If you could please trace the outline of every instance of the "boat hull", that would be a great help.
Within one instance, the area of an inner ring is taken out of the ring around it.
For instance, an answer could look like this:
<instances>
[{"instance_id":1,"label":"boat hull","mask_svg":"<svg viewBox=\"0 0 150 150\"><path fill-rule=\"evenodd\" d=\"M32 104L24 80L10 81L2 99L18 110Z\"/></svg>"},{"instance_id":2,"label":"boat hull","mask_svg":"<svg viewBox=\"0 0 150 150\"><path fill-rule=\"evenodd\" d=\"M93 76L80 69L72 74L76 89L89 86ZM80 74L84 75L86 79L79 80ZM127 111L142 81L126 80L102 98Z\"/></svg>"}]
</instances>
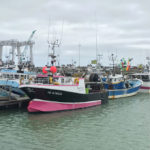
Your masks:
<instances>
[{"instance_id":1,"label":"boat hull","mask_svg":"<svg viewBox=\"0 0 150 150\"><path fill-rule=\"evenodd\" d=\"M111 99L119 98L132 96L137 94L139 90L139 88L135 88L133 89L129 89L115 90L108 90L108 98Z\"/></svg>"},{"instance_id":2,"label":"boat hull","mask_svg":"<svg viewBox=\"0 0 150 150\"><path fill-rule=\"evenodd\" d=\"M49 89L37 87L22 87L21 89L29 96L32 101L29 103L28 110L30 112L40 111L43 112L49 112L67 110L71 110L76 109L89 107L99 105L103 103L106 103L108 99L108 95L107 91L100 93L101 92L84 94L79 93L71 92L60 90Z\"/></svg>"},{"instance_id":3,"label":"boat hull","mask_svg":"<svg viewBox=\"0 0 150 150\"><path fill-rule=\"evenodd\" d=\"M143 85L141 86L140 91L142 93L150 93L150 81L146 82L143 82Z\"/></svg>"},{"instance_id":4,"label":"boat hull","mask_svg":"<svg viewBox=\"0 0 150 150\"><path fill-rule=\"evenodd\" d=\"M149 72L139 73L138 73L130 75L131 79L133 79L131 78L135 79L133 78L140 79L144 82L143 83L139 91L141 93L150 93L150 72L148 71Z\"/></svg>"},{"instance_id":5,"label":"boat hull","mask_svg":"<svg viewBox=\"0 0 150 150\"><path fill-rule=\"evenodd\" d=\"M28 106L28 111L31 112L53 112L58 111L71 110L83 108L90 107L94 106L99 105L101 104L101 100L87 102L75 103L64 103L51 101L47 101L34 99L35 100L30 101L29 105Z\"/></svg>"},{"instance_id":6,"label":"boat hull","mask_svg":"<svg viewBox=\"0 0 150 150\"><path fill-rule=\"evenodd\" d=\"M9 98L9 93L6 91L2 89L0 89L0 100L10 99Z\"/></svg>"},{"instance_id":7,"label":"boat hull","mask_svg":"<svg viewBox=\"0 0 150 150\"><path fill-rule=\"evenodd\" d=\"M129 82L133 83L132 87L129 88L119 89L108 90L108 98L111 99L119 98L132 96L137 94L139 91L142 84L143 83L139 80L133 80L132 82L132 80Z\"/></svg>"},{"instance_id":8,"label":"boat hull","mask_svg":"<svg viewBox=\"0 0 150 150\"><path fill-rule=\"evenodd\" d=\"M20 96L25 96L25 93L20 89L19 88L19 83L15 80L3 80L5 79L2 80L1 78L0 83L0 88L2 88L8 91L10 90L9 88L11 87L11 91L11 92Z\"/></svg>"}]
</instances>

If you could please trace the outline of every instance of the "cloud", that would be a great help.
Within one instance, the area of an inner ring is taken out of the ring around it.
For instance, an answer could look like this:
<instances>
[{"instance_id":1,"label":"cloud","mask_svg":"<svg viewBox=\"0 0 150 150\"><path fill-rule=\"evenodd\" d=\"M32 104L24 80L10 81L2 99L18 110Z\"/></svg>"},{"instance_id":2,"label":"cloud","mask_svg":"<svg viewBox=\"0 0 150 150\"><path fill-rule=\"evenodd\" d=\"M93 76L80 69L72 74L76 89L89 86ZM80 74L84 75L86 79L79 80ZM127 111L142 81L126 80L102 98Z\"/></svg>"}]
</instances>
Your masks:
<instances>
[{"instance_id":1,"label":"cloud","mask_svg":"<svg viewBox=\"0 0 150 150\"><path fill-rule=\"evenodd\" d=\"M78 61L79 56L78 49L79 42L81 45L81 64L85 65L89 63L96 55L96 38L97 40L98 53L103 53L103 60L105 60L105 64L109 64L108 56L112 53L117 53L118 57L129 57L131 54L134 58L135 63L144 62L146 56L148 55L150 39L149 34L150 36L150 20L149 22L150 14L150 10L149 8L150 2L146 0L141 1L139 0L125 0L127 1L113 0L102 1L94 0L75 0L77 1L71 0L24 0L25 1L16 0L10 1L6 0L1 0L0 5L0 40L17 39L21 41L27 40L32 31L36 29L37 31L33 38L35 42L34 51L34 60L36 65L39 66L43 65L47 63L48 48L47 41L49 32L49 40L51 41L58 38L61 42L60 47L56 49L56 52L59 53L62 64L72 63L72 59ZM142 57L139 58L141 53L142 51ZM41 61L39 63L39 57Z\"/></svg>"}]
</instances>

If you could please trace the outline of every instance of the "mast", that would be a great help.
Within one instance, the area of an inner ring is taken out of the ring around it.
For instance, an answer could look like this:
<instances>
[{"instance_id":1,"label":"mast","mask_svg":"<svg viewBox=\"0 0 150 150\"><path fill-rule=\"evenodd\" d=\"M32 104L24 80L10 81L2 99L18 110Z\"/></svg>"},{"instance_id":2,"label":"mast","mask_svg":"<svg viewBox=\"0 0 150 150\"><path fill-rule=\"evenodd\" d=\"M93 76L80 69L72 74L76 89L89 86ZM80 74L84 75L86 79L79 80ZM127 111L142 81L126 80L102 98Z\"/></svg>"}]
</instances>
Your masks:
<instances>
[{"instance_id":1,"label":"mast","mask_svg":"<svg viewBox=\"0 0 150 150\"><path fill-rule=\"evenodd\" d=\"M60 42L58 40L54 40L56 41L50 43L49 41L48 43L49 49L51 47L52 52L48 54L48 57L52 58L51 59L51 65L53 66L55 64L56 60L55 47L59 47L60 46Z\"/></svg>"},{"instance_id":2,"label":"mast","mask_svg":"<svg viewBox=\"0 0 150 150\"><path fill-rule=\"evenodd\" d=\"M80 66L80 51L81 45L80 42L78 46L79 48L79 68Z\"/></svg>"},{"instance_id":3,"label":"mast","mask_svg":"<svg viewBox=\"0 0 150 150\"><path fill-rule=\"evenodd\" d=\"M114 56L113 52L110 57L111 62L112 60L113 70L113 76L115 76L115 63L117 56Z\"/></svg>"},{"instance_id":4,"label":"mast","mask_svg":"<svg viewBox=\"0 0 150 150\"><path fill-rule=\"evenodd\" d=\"M53 38L52 42L49 41L50 35L50 29L49 28L50 24L50 20L49 18L48 33L48 42L47 40L48 44L48 59L47 66L48 64L51 65L56 65L56 60L58 63L58 67L60 64L60 53L57 55L56 56L55 49L56 47L60 47L62 41L63 33L63 27L64 21L62 24L61 30L61 34L60 38L56 38L56 33L54 32L54 28L53 26L53 30L54 34L53 32L53 37L51 38ZM49 57L50 59L50 64L49 63Z\"/></svg>"},{"instance_id":5,"label":"mast","mask_svg":"<svg viewBox=\"0 0 150 150\"><path fill-rule=\"evenodd\" d=\"M97 40L97 24L96 27L96 61L98 61L98 57L97 59L98 55L98 51Z\"/></svg>"},{"instance_id":6,"label":"mast","mask_svg":"<svg viewBox=\"0 0 150 150\"><path fill-rule=\"evenodd\" d=\"M96 38L95 39L95 43L96 45L95 44L96 48L95 46L96 54L96 63L97 65L98 57L98 31L97 18L97 14L95 12L95 26L96 30L95 28L95 34Z\"/></svg>"}]
</instances>

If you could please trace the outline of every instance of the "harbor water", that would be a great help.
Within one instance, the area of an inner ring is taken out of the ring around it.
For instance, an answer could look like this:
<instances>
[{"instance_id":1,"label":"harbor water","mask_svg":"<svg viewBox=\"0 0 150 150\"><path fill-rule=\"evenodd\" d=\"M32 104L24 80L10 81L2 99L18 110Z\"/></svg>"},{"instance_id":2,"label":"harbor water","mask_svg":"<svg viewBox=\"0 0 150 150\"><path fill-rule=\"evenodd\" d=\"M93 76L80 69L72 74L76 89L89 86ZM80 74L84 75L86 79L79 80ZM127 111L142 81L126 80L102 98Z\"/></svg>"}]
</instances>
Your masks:
<instances>
[{"instance_id":1,"label":"harbor water","mask_svg":"<svg viewBox=\"0 0 150 150\"><path fill-rule=\"evenodd\" d=\"M83 109L73 111L69 111L52 113L38 113L36 114L28 113L26 109L22 110L0 110L0 141L1 149L6 150L72 150L150 150L150 94L138 94L138 95L131 97L113 100L109 101L109 103L104 105Z\"/></svg>"}]
</instances>

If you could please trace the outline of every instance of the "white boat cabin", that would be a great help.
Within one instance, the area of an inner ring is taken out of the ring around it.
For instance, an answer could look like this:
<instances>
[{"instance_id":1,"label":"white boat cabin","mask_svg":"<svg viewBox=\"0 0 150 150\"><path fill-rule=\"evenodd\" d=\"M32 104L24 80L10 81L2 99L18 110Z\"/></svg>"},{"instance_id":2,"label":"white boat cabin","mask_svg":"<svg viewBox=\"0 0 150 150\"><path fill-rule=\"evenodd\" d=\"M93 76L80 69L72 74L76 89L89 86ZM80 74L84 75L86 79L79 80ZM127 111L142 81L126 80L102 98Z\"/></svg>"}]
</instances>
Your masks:
<instances>
[{"instance_id":1,"label":"white boat cabin","mask_svg":"<svg viewBox=\"0 0 150 150\"><path fill-rule=\"evenodd\" d=\"M124 81L124 77L122 75L118 74L114 75L116 76L111 75L107 77L109 78L106 79L106 81L114 84L119 83Z\"/></svg>"},{"instance_id":2,"label":"white boat cabin","mask_svg":"<svg viewBox=\"0 0 150 150\"><path fill-rule=\"evenodd\" d=\"M150 73L146 72L148 73L138 73L130 75L131 78L135 78L140 79L145 82L150 82Z\"/></svg>"}]
</instances>

